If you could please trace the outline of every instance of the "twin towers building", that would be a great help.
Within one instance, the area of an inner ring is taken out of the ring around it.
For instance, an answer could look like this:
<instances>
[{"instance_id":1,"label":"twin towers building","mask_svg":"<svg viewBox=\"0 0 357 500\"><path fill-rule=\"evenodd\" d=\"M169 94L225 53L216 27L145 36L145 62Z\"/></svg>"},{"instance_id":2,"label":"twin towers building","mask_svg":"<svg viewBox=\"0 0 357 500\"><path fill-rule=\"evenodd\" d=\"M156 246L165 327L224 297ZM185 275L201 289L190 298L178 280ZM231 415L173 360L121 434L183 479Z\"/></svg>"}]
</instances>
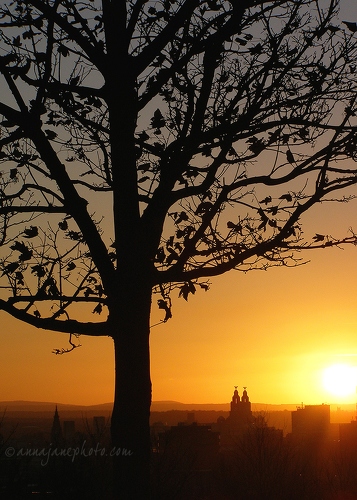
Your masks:
<instances>
[{"instance_id":1,"label":"twin towers building","mask_svg":"<svg viewBox=\"0 0 357 500\"><path fill-rule=\"evenodd\" d=\"M255 420L252 413L250 400L245 386L243 389L242 397L239 394L237 385L235 388L230 405L230 412L227 418L222 417L218 418L217 423L211 429L220 433L220 447L222 451L226 450L227 451L236 446L236 444L247 431L254 423Z\"/></svg>"},{"instance_id":2,"label":"twin towers building","mask_svg":"<svg viewBox=\"0 0 357 500\"><path fill-rule=\"evenodd\" d=\"M252 422L253 416L252 418L251 403L247 393L246 386L243 391L242 397L239 397L237 385L235 388L230 405L230 414L227 420L230 420L232 424L239 425L248 425Z\"/></svg>"}]
</instances>

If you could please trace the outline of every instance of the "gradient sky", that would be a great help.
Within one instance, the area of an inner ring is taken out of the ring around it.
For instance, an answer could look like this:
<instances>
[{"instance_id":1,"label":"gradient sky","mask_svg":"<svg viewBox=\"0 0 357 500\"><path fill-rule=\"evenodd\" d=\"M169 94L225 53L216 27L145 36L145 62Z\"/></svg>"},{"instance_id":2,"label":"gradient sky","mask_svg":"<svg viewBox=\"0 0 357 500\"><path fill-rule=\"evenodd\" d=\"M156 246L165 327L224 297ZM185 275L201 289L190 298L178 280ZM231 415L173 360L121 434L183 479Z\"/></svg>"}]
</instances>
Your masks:
<instances>
[{"instance_id":1,"label":"gradient sky","mask_svg":"<svg viewBox=\"0 0 357 500\"><path fill-rule=\"evenodd\" d=\"M357 367L357 247L352 246L344 249L332 248L299 255L312 262L297 268L276 268L265 271L256 271L245 274L236 272L214 279L209 292L199 291L187 302L173 295L173 317L168 323L152 327L151 343L153 400L174 400L186 403L221 403L230 401L235 384L242 393L242 387L247 386L251 401L259 403L336 404L356 402L356 393L345 397L333 395L322 386L322 371L330 365L342 363ZM0 400L32 400L74 404L94 404L113 401L113 341L109 338L80 337L81 348L62 356L51 354L54 348L67 347L67 335L43 331L23 324L0 312L1 330L0 373ZM357 232L357 200L349 204L320 205L311 212L304 227L306 238L318 233L346 237L350 226ZM357 20L357 6L342 0L340 20ZM156 323L164 316L156 307L154 296L152 324Z\"/></svg>"}]
</instances>

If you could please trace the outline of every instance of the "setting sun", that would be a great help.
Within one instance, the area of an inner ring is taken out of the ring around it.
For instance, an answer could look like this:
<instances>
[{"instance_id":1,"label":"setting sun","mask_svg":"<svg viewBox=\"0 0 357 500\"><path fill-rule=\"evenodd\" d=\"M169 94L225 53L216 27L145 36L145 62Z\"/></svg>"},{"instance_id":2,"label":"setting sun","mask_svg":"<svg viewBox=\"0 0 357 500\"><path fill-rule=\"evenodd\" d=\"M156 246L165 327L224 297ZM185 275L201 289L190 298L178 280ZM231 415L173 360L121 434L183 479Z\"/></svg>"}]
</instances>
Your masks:
<instances>
[{"instance_id":1,"label":"setting sun","mask_svg":"<svg viewBox=\"0 0 357 500\"><path fill-rule=\"evenodd\" d=\"M323 371L322 379L323 385L326 391L335 396L345 397L353 394L356 392L357 380L357 367L346 364L335 364L330 366Z\"/></svg>"}]
</instances>

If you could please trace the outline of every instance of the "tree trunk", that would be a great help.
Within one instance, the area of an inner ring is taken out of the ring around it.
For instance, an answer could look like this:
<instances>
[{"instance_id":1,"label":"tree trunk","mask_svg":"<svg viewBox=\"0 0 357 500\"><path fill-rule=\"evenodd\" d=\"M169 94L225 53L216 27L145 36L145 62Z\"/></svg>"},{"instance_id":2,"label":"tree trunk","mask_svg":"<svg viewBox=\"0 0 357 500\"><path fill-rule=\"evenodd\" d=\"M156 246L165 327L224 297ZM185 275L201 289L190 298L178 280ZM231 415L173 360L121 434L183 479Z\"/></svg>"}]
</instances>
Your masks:
<instances>
[{"instance_id":1,"label":"tree trunk","mask_svg":"<svg viewBox=\"0 0 357 500\"><path fill-rule=\"evenodd\" d=\"M114 404L111 423L114 483L115 499L126 500L150 499L150 429L149 422L151 398L150 362L149 345L151 294L151 287L146 283L132 283L122 288L123 292L111 315L112 334L115 348L115 389Z\"/></svg>"}]
</instances>

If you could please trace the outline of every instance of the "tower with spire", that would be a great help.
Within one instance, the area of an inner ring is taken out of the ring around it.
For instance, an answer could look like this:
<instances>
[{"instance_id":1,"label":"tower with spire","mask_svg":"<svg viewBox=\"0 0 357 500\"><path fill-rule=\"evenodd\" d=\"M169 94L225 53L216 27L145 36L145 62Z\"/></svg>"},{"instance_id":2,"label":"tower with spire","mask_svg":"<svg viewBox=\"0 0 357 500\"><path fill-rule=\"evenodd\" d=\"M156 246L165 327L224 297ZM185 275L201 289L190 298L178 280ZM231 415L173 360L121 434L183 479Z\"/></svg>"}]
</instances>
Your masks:
<instances>
[{"instance_id":1,"label":"tower with spire","mask_svg":"<svg viewBox=\"0 0 357 500\"><path fill-rule=\"evenodd\" d=\"M59 417L57 405L56 405L51 432L51 441L54 446L57 446L61 444L63 440L62 430Z\"/></svg>"}]
</instances>

